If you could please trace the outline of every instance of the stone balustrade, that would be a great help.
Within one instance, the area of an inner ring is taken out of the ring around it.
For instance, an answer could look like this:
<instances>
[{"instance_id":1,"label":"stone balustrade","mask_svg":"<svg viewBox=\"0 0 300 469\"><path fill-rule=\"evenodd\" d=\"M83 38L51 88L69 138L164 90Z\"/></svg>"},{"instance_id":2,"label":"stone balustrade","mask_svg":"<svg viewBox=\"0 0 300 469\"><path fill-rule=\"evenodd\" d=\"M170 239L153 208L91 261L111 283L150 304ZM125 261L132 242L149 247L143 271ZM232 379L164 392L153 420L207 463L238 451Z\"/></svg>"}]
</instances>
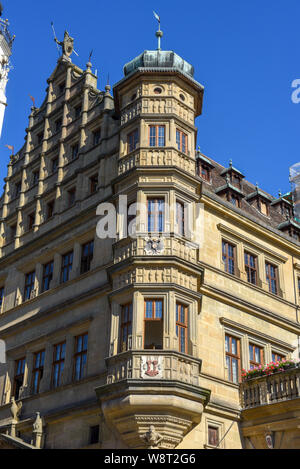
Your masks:
<instances>
[{"instance_id":1,"label":"stone balustrade","mask_svg":"<svg viewBox=\"0 0 300 469\"><path fill-rule=\"evenodd\" d=\"M153 255L157 256L161 255L166 256L175 256L190 262L197 262L197 247L195 244L177 236L169 236L162 236L163 247L160 251L158 248L157 252L153 252ZM148 244L148 233L143 236L139 235L137 238L127 238L117 242L114 246L114 263L118 263L131 257L149 255Z\"/></svg>"},{"instance_id":2,"label":"stone balustrade","mask_svg":"<svg viewBox=\"0 0 300 469\"><path fill-rule=\"evenodd\" d=\"M106 359L107 369L107 385L124 380L132 379L151 380L155 379L164 380L173 380L189 384L195 386L199 386L199 382L202 360L174 351L154 350L131 350L108 358Z\"/></svg>"},{"instance_id":3,"label":"stone balustrade","mask_svg":"<svg viewBox=\"0 0 300 469\"><path fill-rule=\"evenodd\" d=\"M250 408L271 404L300 397L300 368L292 368L283 372L279 372L268 376L264 376L257 378L253 378L244 382L240 386L240 390L241 406L243 410Z\"/></svg>"},{"instance_id":4,"label":"stone balustrade","mask_svg":"<svg viewBox=\"0 0 300 469\"><path fill-rule=\"evenodd\" d=\"M120 175L137 166L147 167L160 166L175 166L191 174L195 175L195 159L191 158L190 156L171 148L151 148L147 149L139 149L121 157L118 163L118 174Z\"/></svg>"}]
</instances>

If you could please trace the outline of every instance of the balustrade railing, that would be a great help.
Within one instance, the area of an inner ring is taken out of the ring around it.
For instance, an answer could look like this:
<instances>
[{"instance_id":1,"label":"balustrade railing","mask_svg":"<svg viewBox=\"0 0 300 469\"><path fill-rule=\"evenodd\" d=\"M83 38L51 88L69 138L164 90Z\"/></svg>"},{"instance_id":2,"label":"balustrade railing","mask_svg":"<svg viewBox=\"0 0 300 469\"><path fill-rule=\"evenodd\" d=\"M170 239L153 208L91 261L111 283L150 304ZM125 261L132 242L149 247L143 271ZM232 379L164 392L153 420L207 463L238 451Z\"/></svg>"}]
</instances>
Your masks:
<instances>
[{"instance_id":1,"label":"balustrade railing","mask_svg":"<svg viewBox=\"0 0 300 469\"><path fill-rule=\"evenodd\" d=\"M241 383L240 387L241 407L244 409L271 404L300 397L300 368L293 368L285 371L276 373L272 375L249 379L242 383Z\"/></svg>"}]
</instances>

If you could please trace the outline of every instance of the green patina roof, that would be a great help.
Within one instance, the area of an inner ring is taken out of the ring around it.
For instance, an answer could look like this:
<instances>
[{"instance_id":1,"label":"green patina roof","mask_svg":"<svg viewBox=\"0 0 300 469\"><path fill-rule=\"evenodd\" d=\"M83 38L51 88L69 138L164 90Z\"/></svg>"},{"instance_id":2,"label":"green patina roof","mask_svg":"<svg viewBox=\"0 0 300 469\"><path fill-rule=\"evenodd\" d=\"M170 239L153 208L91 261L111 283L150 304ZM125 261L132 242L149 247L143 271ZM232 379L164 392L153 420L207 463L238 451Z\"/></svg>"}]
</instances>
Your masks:
<instances>
[{"instance_id":1,"label":"green patina roof","mask_svg":"<svg viewBox=\"0 0 300 469\"><path fill-rule=\"evenodd\" d=\"M177 54L173 51L169 51L155 50L149 51L147 50L129 62L124 66L124 75L126 76L136 70L140 68L144 68L148 69L155 68L175 68L192 77L194 76L194 67L183 59Z\"/></svg>"}]
</instances>

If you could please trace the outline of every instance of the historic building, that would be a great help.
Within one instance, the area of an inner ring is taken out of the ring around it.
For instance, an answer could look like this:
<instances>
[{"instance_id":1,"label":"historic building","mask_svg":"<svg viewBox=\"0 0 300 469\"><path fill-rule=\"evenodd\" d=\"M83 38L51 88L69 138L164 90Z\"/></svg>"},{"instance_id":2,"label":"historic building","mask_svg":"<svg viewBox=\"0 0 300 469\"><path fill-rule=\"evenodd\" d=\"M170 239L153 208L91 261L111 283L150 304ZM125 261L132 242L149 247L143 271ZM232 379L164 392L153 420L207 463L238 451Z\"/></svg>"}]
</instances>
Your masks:
<instances>
[{"instance_id":1,"label":"historic building","mask_svg":"<svg viewBox=\"0 0 300 469\"><path fill-rule=\"evenodd\" d=\"M256 380L250 391L240 385L242 369L284 357L297 357L299 332L300 227L293 217L293 204L290 194L273 197L248 181L231 161L226 169L195 148L197 137L196 118L201 115L204 87L194 79L194 68L174 52L160 50L146 51L124 66L124 78L113 87L113 97L109 84L100 92L90 61L83 71L70 60L74 40L66 33L61 43L62 55L49 79L46 97L40 108L32 107L24 145L9 161L1 207L0 265L0 339L6 344L6 363L0 364L0 447L61 448L241 448L266 447L265 433L271 434L276 447L300 447L297 423L299 411L299 377L297 367L291 371L288 391L284 394L281 380L277 391L271 393ZM103 231L117 231L105 239Z\"/></svg>"}]
</instances>

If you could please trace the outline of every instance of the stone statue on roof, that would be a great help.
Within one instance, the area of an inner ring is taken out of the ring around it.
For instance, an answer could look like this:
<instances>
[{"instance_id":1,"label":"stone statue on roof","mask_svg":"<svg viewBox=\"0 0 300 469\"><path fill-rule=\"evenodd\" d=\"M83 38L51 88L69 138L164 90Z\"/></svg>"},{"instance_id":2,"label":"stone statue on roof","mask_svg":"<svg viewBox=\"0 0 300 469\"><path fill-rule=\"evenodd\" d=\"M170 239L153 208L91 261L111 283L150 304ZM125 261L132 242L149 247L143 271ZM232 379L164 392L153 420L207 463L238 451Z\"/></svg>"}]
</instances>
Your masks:
<instances>
[{"instance_id":1,"label":"stone statue on roof","mask_svg":"<svg viewBox=\"0 0 300 469\"><path fill-rule=\"evenodd\" d=\"M62 55L69 60L70 60L70 57L74 49L74 38L73 38L69 35L68 31L65 31L64 35L64 39L63 41L59 41L55 36L54 40L62 49Z\"/></svg>"}]
</instances>

